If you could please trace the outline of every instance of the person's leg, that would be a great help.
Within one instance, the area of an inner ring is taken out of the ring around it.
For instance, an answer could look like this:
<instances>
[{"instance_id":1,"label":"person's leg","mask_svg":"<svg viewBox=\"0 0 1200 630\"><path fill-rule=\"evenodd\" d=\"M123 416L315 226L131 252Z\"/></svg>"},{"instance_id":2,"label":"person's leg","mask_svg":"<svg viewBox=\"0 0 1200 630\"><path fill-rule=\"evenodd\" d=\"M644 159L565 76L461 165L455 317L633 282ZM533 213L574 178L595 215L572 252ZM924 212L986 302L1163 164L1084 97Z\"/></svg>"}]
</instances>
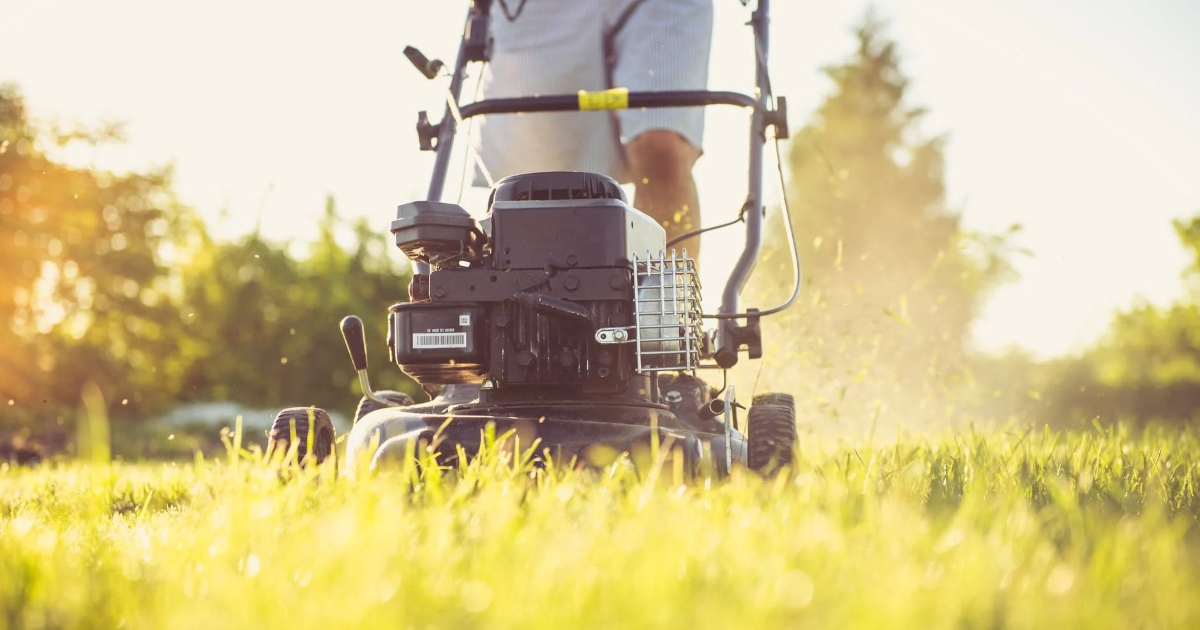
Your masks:
<instances>
[{"instance_id":1,"label":"person's leg","mask_svg":"<svg viewBox=\"0 0 1200 630\"><path fill-rule=\"evenodd\" d=\"M635 185L634 205L664 226L668 240L700 227L700 208L692 170L701 153L705 109L701 107L619 111L618 116L630 179ZM647 0L635 9L615 39L616 62L612 72L615 84L633 91L706 90L713 24L712 0ZM690 258L699 261L699 238L695 237L675 247L686 247ZM609 20L632 0L610 0Z\"/></svg>"},{"instance_id":2,"label":"person's leg","mask_svg":"<svg viewBox=\"0 0 1200 630\"><path fill-rule=\"evenodd\" d=\"M700 212L697 188L691 171L702 152L674 131L654 129L642 133L627 144L628 161L635 188L634 205L665 227L667 242L700 226ZM673 246L682 254L683 249L693 260L700 260L700 237L693 237Z\"/></svg>"}]
</instances>

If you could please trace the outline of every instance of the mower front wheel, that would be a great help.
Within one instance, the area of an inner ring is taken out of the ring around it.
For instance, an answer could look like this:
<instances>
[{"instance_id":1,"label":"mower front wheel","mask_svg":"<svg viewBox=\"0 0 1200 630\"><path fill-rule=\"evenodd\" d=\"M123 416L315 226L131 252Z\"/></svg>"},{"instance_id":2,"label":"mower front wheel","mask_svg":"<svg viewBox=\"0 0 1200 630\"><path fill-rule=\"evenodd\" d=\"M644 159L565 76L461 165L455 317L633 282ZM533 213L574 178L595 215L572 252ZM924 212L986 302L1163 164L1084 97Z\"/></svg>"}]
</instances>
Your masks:
<instances>
[{"instance_id":1,"label":"mower front wheel","mask_svg":"<svg viewBox=\"0 0 1200 630\"><path fill-rule=\"evenodd\" d=\"M328 411L314 407L298 407L281 410L277 415L268 434L267 458L271 459L278 457L289 457L293 447L291 439L295 438L295 461L302 465L311 464L321 464L327 459L332 458L336 462L335 433Z\"/></svg>"},{"instance_id":2,"label":"mower front wheel","mask_svg":"<svg viewBox=\"0 0 1200 630\"><path fill-rule=\"evenodd\" d=\"M765 474L784 466L789 466L793 463L795 450L798 444L794 405L794 401L789 394L767 394L760 396L756 396L749 410L747 423L748 459L747 464L750 469L761 474Z\"/></svg>"}]
</instances>

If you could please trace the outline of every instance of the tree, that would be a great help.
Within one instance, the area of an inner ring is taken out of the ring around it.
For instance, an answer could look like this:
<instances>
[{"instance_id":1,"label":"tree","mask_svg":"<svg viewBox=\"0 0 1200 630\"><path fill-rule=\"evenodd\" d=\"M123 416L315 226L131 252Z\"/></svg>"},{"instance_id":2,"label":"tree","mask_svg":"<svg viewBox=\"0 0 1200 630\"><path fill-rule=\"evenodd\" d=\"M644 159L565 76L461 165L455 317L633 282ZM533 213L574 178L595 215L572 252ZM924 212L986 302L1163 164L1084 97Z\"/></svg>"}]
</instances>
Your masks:
<instances>
[{"instance_id":1,"label":"tree","mask_svg":"<svg viewBox=\"0 0 1200 630\"><path fill-rule=\"evenodd\" d=\"M882 25L870 13L856 30L857 48L847 61L824 69L835 88L791 143L789 196L806 280L798 305L763 322L772 349L765 358L770 382L758 386L793 391L814 405L808 412L871 417L879 404L912 410L945 408L947 386L964 377L963 360L968 333L985 293L1008 273L1006 237L968 234L960 227L958 214L946 206L944 177L944 136L924 137L918 127L926 111L906 104L909 81L902 73L895 43L884 38ZM789 256L778 214L768 225L763 258L751 289L760 303L772 303L790 292Z\"/></svg>"},{"instance_id":2,"label":"tree","mask_svg":"<svg viewBox=\"0 0 1200 630\"><path fill-rule=\"evenodd\" d=\"M83 385L93 381L108 400L137 404L156 397L151 368L156 358L169 351L170 341L163 328L175 314L169 298L167 266L160 257L190 213L170 192L170 169L119 175L59 163L47 157L47 151L73 143L96 145L120 139L118 128L52 133L31 124L22 97L14 85L0 86L0 405L7 405L5 418L21 420L61 418L76 408Z\"/></svg>"},{"instance_id":3,"label":"tree","mask_svg":"<svg viewBox=\"0 0 1200 630\"><path fill-rule=\"evenodd\" d=\"M1181 275L1187 292L1182 299L1164 307L1142 303L1115 314L1105 335L1090 349L1078 356L1060 362L1048 387L1043 417L1046 422L1083 421L1195 421L1200 415L1200 215L1187 220L1173 222L1177 237L1192 259Z\"/></svg>"},{"instance_id":4,"label":"tree","mask_svg":"<svg viewBox=\"0 0 1200 630\"><path fill-rule=\"evenodd\" d=\"M408 270L389 243L388 234L359 221L347 227L330 198L318 237L301 256L254 233L230 244L212 239L198 216L173 195L170 168L121 175L63 164L48 157L55 147L77 142L93 145L121 140L116 128L52 132L31 123L20 95L14 86L0 88L0 429L58 424L69 430L86 384L97 385L115 422L145 421L181 401L231 401L265 408L314 404L351 412L359 393L336 323L347 314L358 313L367 325L378 385L417 394L421 390L397 369L382 370L387 305L407 298ZM348 227L355 244L344 249L334 237Z\"/></svg>"},{"instance_id":5,"label":"tree","mask_svg":"<svg viewBox=\"0 0 1200 630\"><path fill-rule=\"evenodd\" d=\"M396 368L379 368L392 362L386 357L387 305L407 298L408 269L389 257L388 233L372 229L361 220L352 226L355 247L347 251L335 239L341 222L333 198L328 198L318 237L303 259L288 254L288 244L271 244L255 232L232 244L207 240L191 254L184 270L182 309L188 338L194 342L191 351L178 357L168 380L178 383L178 400L232 400L256 406L314 405L351 412L357 401L357 381L337 325L345 315L358 314L367 326L369 356L374 357L375 387L397 388L417 396L419 388Z\"/></svg>"}]
</instances>

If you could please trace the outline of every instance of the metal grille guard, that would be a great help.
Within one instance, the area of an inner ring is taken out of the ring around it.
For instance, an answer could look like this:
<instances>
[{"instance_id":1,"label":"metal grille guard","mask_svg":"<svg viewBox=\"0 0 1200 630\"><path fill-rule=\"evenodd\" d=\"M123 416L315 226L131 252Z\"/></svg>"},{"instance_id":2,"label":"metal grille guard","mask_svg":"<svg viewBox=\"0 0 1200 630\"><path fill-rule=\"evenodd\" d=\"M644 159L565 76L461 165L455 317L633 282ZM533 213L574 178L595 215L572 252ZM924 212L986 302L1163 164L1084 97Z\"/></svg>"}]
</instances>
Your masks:
<instances>
[{"instance_id":1,"label":"metal grille guard","mask_svg":"<svg viewBox=\"0 0 1200 630\"><path fill-rule=\"evenodd\" d=\"M635 343L638 373L687 371L693 373L699 366L705 335L702 326L700 284L694 260L688 257L686 249L678 253L672 248L669 258L663 250L656 256L647 251L645 258L634 257L634 277L636 289L634 301L634 326L630 328L601 328L594 337L601 344Z\"/></svg>"}]
</instances>

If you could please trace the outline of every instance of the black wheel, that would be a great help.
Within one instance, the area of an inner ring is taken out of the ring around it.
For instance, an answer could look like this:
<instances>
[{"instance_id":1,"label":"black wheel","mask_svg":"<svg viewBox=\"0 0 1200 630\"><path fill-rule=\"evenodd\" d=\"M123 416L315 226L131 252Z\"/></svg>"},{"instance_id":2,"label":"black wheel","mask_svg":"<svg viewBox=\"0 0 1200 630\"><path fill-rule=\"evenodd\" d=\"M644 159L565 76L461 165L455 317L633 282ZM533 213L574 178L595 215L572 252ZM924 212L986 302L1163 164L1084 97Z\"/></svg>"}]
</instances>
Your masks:
<instances>
[{"instance_id":1,"label":"black wheel","mask_svg":"<svg viewBox=\"0 0 1200 630\"><path fill-rule=\"evenodd\" d=\"M332 457L336 462L336 454L334 449L335 437L334 429L328 413L323 409L312 407L298 407L283 410L277 415L268 434L268 443L267 452L268 458L287 457L292 447L291 441L294 433L296 439L295 452L295 461L304 464L314 463L319 464ZM309 447L310 433L312 449L310 457Z\"/></svg>"},{"instance_id":2,"label":"black wheel","mask_svg":"<svg viewBox=\"0 0 1200 630\"><path fill-rule=\"evenodd\" d=\"M385 406L365 396L359 402L353 421L355 424L363 417L372 412L385 407ZM376 392L376 396L392 402L396 403L400 406L409 406L415 404L412 398L408 395L404 393L395 391L385 390Z\"/></svg>"},{"instance_id":3,"label":"black wheel","mask_svg":"<svg viewBox=\"0 0 1200 630\"><path fill-rule=\"evenodd\" d=\"M747 462L750 469L759 473L768 473L771 466L776 468L792 464L797 443L797 430L795 421L794 400L789 394L766 394L755 397L748 413L747 432L748 447Z\"/></svg>"},{"instance_id":4,"label":"black wheel","mask_svg":"<svg viewBox=\"0 0 1200 630\"><path fill-rule=\"evenodd\" d=\"M754 396L752 400L752 406L757 405L783 405L794 411L795 405L794 398L791 394L783 393L765 393Z\"/></svg>"}]
</instances>

